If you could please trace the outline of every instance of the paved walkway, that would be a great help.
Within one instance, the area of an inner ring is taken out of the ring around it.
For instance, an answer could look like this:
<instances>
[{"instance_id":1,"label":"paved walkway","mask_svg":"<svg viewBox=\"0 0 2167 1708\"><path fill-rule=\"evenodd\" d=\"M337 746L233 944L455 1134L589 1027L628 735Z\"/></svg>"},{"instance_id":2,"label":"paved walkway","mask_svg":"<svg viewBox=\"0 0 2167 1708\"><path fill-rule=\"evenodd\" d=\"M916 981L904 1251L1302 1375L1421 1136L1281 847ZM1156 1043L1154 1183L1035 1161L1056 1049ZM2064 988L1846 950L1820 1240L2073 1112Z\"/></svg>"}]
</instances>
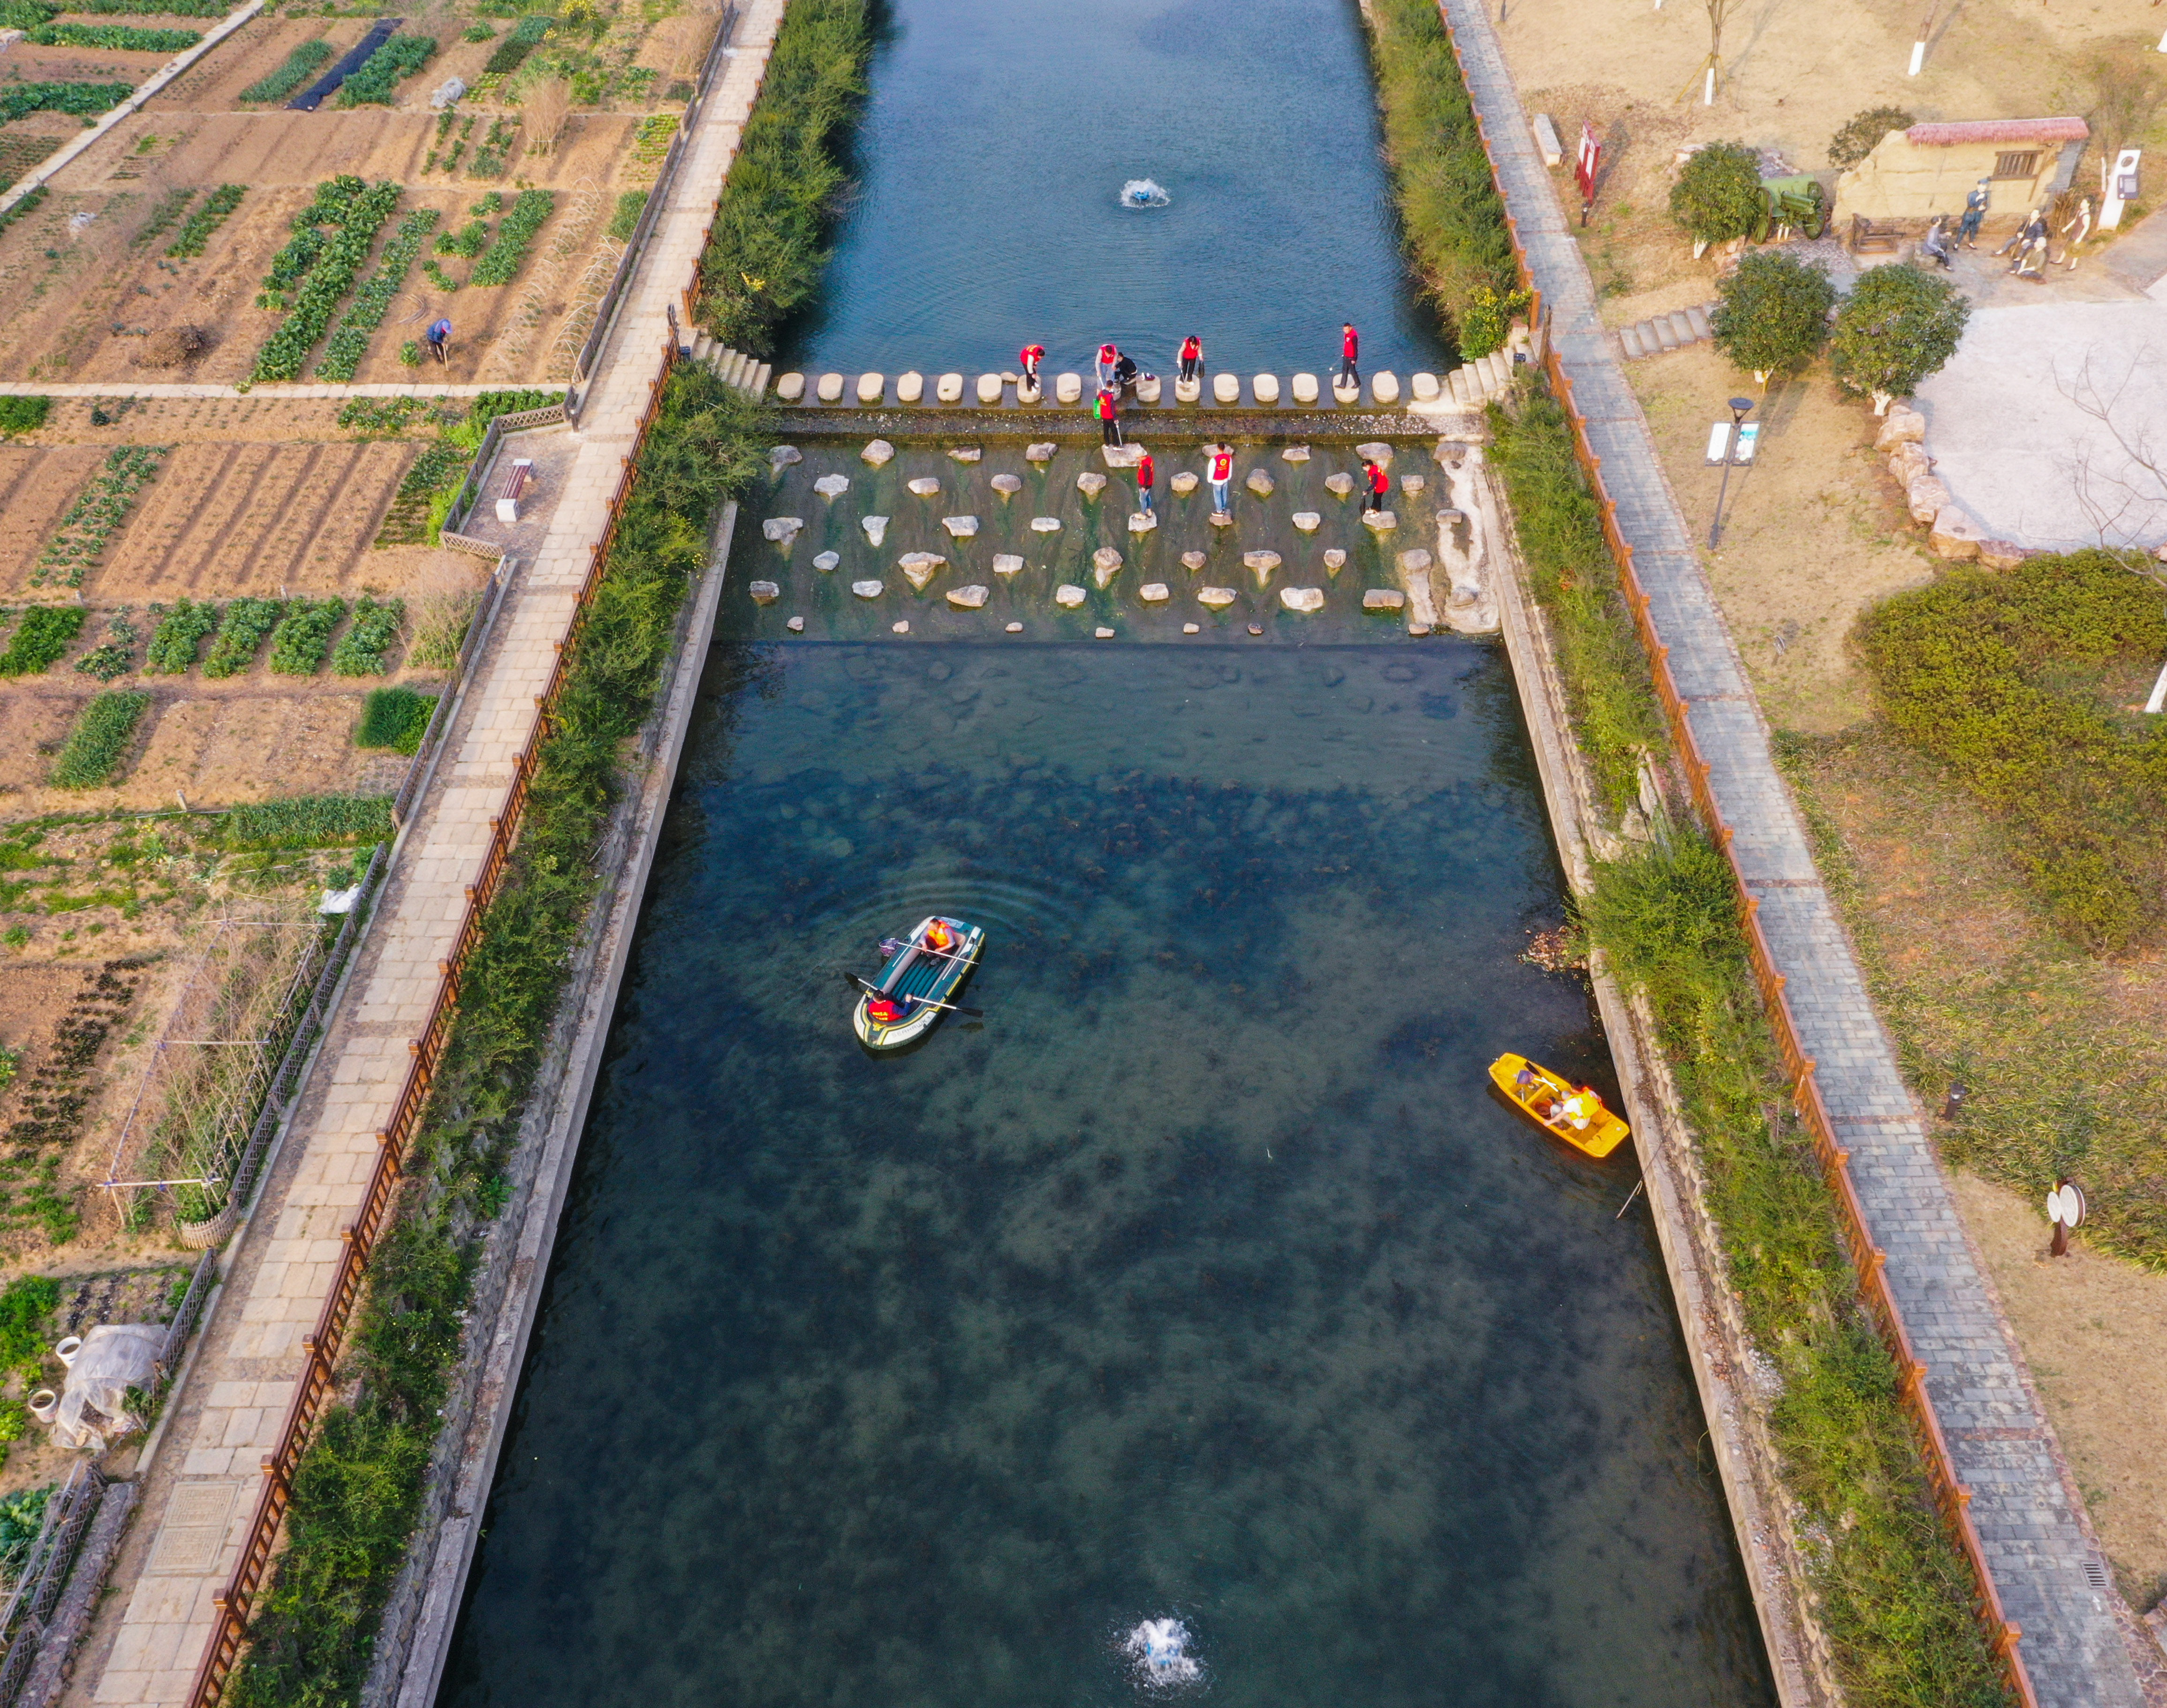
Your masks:
<instances>
[{"instance_id":1,"label":"paved walkway","mask_svg":"<svg viewBox=\"0 0 2167 1708\"><path fill-rule=\"evenodd\" d=\"M1976 1259L1843 931L1815 868L1798 814L1775 766L1756 698L1661 469L1645 418L1613 355L1583 262L1566 222L1481 0L1444 0L1521 241L1550 316L1554 342L1570 378L1662 640L1749 889L1761 899L1761 920L1831 1115L1846 1136L1852 1172L1947 1437L2008 1615L2023 1629L2021 1652L2043 1708L2141 1708L2140 1689L2109 1598L2087 1580L2096 1558L2061 1475L2051 1432Z\"/></svg>"},{"instance_id":2,"label":"paved walkway","mask_svg":"<svg viewBox=\"0 0 2167 1708\"><path fill-rule=\"evenodd\" d=\"M230 1578L261 1486L259 1461L275 1445L301 1363L299 1342L318 1316L340 1249L338 1229L352 1219L408 1064L407 1042L423 1030L464 905L464 888L476 874L549 672L644 409L666 339L665 311L689 281L715 199L758 86L784 0L754 0L737 30L738 51L706 106L690 158L649 248L575 435L579 448L540 550L516 576L422 810L410 830L301 1114L261 1196L146 1484L143 1516L114 1577L117 1589L77 1670L75 1696L114 1708L173 1708L186 1702L211 1628L212 1601Z\"/></svg>"}]
</instances>

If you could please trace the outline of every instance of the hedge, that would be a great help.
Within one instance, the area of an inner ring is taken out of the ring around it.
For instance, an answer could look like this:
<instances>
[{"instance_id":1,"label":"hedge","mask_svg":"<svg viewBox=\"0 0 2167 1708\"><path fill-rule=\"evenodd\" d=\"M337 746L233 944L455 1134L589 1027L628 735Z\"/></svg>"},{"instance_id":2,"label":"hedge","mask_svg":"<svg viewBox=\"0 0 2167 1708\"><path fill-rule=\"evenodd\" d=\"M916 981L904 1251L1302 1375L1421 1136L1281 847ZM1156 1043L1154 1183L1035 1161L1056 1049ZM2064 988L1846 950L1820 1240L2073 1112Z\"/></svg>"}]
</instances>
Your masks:
<instances>
[{"instance_id":1,"label":"hedge","mask_svg":"<svg viewBox=\"0 0 2167 1708\"><path fill-rule=\"evenodd\" d=\"M142 692L114 690L95 695L79 714L52 767L50 780L55 786L71 788L93 788L106 782L131 741L137 724L151 702L150 694Z\"/></svg>"}]
</instances>

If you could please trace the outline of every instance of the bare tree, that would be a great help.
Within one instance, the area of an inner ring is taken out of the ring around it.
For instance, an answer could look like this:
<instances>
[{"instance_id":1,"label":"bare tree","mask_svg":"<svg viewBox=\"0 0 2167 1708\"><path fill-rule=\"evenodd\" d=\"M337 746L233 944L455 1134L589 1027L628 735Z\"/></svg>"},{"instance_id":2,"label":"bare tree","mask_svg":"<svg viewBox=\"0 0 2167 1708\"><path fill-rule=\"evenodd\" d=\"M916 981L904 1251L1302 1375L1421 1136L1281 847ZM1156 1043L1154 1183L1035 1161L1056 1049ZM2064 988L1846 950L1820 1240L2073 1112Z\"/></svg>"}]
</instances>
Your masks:
<instances>
[{"instance_id":1,"label":"bare tree","mask_svg":"<svg viewBox=\"0 0 2167 1708\"><path fill-rule=\"evenodd\" d=\"M564 78L554 77L538 81L527 91L523 103L527 151L533 155L547 154L553 150L564 127L570 106L570 88Z\"/></svg>"},{"instance_id":2,"label":"bare tree","mask_svg":"<svg viewBox=\"0 0 2167 1708\"><path fill-rule=\"evenodd\" d=\"M2167 383L2167 358L2148 345L2103 365L2098 348L2089 351L2073 372L2055 369L2055 387L2077 410L2098 425L2100 432L2080 437L2060 461L2078 504L2083 509L2102 548L2127 552L2147 539L2167 538L2167 438L2146 407ZM2155 576L2164 566L2148 559Z\"/></svg>"}]
</instances>

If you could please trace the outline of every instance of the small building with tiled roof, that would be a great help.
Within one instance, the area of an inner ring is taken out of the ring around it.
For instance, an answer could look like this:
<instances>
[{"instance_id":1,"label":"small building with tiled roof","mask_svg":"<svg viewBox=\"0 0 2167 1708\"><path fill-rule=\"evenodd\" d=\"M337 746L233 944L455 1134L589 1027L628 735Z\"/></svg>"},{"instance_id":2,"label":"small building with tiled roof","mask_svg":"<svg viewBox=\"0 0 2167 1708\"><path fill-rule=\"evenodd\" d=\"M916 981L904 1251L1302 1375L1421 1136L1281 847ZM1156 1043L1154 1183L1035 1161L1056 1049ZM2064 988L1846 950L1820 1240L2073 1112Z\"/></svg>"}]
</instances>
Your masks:
<instances>
[{"instance_id":1,"label":"small building with tiled roof","mask_svg":"<svg viewBox=\"0 0 2167 1708\"><path fill-rule=\"evenodd\" d=\"M1857 215L1873 220L1927 218L1937 213L1958 216L1973 187L1980 178L1990 179L1990 215L2021 215L2069 188L2090 130L2081 117L2052 117L1924 123L1888 133L1862 162L1841 174L1834 208L1839 219Z\"/></svg>"}]
</instances>

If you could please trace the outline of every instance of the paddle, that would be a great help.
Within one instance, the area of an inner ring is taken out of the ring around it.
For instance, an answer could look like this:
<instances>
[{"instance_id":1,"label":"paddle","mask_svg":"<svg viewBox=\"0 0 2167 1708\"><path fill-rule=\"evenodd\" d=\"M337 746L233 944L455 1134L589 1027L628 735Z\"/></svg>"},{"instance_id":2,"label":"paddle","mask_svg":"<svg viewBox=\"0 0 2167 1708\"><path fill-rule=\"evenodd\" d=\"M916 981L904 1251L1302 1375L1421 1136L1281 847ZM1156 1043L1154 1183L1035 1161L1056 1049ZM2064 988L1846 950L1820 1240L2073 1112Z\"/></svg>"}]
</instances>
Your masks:
<instances>
[{"instance_id":1,"label":"paddle","mask_svg":"<svg viewBox=\"0 0 2167 1708\"><path fill-rule=\"evenodd\" d=\"M923 1005L951 1010L980 1019L985 1018L983 1010L977 1008L941 1002L919 996L912 1000ZM857 975L846 972L842 974L849 983L869 995L883 995L877 987Z\"/></svg>"}]
</instances>

